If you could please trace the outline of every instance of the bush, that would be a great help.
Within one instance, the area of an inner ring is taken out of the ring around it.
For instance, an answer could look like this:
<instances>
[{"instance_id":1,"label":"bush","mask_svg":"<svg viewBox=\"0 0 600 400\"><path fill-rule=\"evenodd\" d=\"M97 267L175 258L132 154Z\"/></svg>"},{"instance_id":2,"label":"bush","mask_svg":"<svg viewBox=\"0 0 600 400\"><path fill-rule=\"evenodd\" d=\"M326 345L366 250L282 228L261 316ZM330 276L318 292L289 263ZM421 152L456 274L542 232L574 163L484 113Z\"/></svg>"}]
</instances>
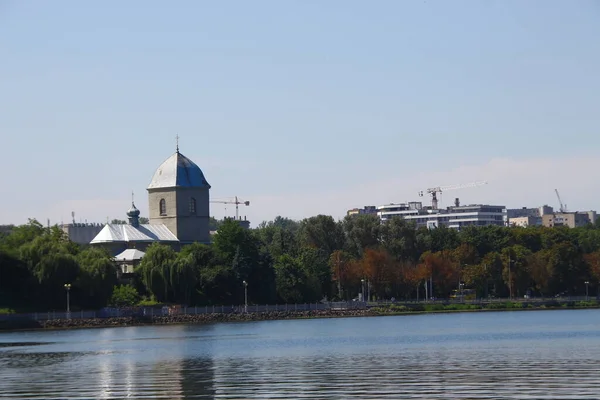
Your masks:
<instances>
[{"instance_id":1,"label":"bush","mask_svg":"<svg viewBox=\"0 0 600 400\"><path fill-rule=\"evenodd\" d=\"M145 307L151 307L156 306L161 304L162 303L158 302L154 296L153 296L149 298L144 298L137 303L138 306Z\"/></svg>"},{"instance_id":2,"label":"bush","mask_svg":"<svg viewBox=\"0 0 600 400\"><path fill-rule=\"evenodd\" d=\"M15 311L14 309L6 308L0 308L0 314L11 314L15 313Z\"/></svg>"},{"instance_id":3,"label":"bush","mask_svg":"<svg viewBox=\"0 0 600 400\"><path fill-rule=\"evenodd\" d=\"M476 304L447 304L444 309L447 310L470 310L481 309L481 306Z\"/></svg>"},{"instance_id":4,"label":"bush","mask_svg":"<svg viewBox=\"0 0 600 400\"><path fill-rule=\"evenodd\" d=\"M119 286L115 286L109 303L111 306L118 307L124 307L133 306L137 304L140 300L140 296L136 289L132 286L128 285L121 285Z\"/></svg>"}]
</instances>

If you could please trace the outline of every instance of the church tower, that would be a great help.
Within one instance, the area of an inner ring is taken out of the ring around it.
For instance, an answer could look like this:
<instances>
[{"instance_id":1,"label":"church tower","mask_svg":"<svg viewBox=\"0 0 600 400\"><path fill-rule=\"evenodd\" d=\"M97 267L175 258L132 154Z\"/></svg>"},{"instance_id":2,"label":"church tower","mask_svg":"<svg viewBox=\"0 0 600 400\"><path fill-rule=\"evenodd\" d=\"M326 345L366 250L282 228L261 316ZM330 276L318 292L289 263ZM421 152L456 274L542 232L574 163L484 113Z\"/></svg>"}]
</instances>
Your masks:
<instances>
[{"instance_id":1,"label":"church tower","mask_svg":"<svg viewBox=\"0 0 600 400\"><path fill-rule=\"evenodd\" d=\"M211 187L206 180L201 170L196 164L179 152L179 145L176 152L158 167L147 189L149 200L149 216L150 224L164 224L179 240L181 244L187 244L195 242L210 243L209 218L209 191Z\"/></svg>"}]
</instances>

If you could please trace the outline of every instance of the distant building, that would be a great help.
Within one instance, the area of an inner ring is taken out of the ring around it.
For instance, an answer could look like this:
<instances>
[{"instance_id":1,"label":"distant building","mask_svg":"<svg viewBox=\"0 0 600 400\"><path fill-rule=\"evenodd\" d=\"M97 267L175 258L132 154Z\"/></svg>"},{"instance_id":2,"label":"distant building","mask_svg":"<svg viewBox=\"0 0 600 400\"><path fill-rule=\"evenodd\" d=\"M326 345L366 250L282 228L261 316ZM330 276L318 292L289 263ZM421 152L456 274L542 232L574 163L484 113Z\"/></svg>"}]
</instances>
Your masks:
<instances>
[{"instance_id":1,"label":"distant building","mask_svg":"<svg viewBox=\"0 0 600 400\"><path fill-rule=\"evenodd\" d=\"M591 223L595 220L590 218L590 217L594 218L596 213L593 211L590 212L575 212L557 213L549 214L542 216L542 225L546 227L550 227L565 226L572 228L585 226Z\"/></svg>"},{"instance_id":2,"label":"distant building","mask_svg":"<svg viewBox=\"0 0 600 400\"><path fill-rule=\"evenodd\" d=\"M134 274L134 269L138 266L145 253L139 250L135 249L127 249L113 257L119 268L119 278L129 278L130 274Z\"/></svg>"},{"instance_id":3,"label":"distant building","mask_svg":"<svg viewBox=\"0 0 600 400\"><path fill-rule=\"evenodd\" d=\"M530 208L508 209L507 213L509 225L525 227L530 226L544 226L548 227L561 226L577 227L596 222L597 216L596 211L566 212L554 212L553 207L546 205L537 208Z\"/></svg>"},{"instance_id":4,"label":"distant building","mask_svg":"<svg viewBox=\"0 0 600 400\"><path fill-rule=\"evenodd\" d=\"M459 229L466 226L483 226L490 225L505 226L507 222L506 208L504 206L488 205L457 205L449 207L445 209L434 209L430 206L423 206L421 202L410 202L408 203L392 204L377 206L377 213L382 221L386 221L396 216L411 221L415 222L417 227L435 228L444 225L450 228Z\"/></svg>"},{"instance_id":5,"label":"distant building","mask_svg":"<svg viewBox=\"0 0 600 400\"><path fill-rule=\"evenodd\" d=\"M6 235L10 234L15 227L14 225L0 225L0 236L2 235Z\"/></svg>"},{"instance_id":6,"label":"distant building","mask_svg":"<svg viewBox=\"0 0 600 400\"><path fill-rule=\"evenodd\" d=\"M180 153L177 146L177 151L159 166L155 172L147 189L149 202L149 224L141 224L138 210L133 202L127 213L129 224L107 224L90 240L90 244L106 247L123 262L127 269L140 259L134 257L142 256L147 247L153 243L161 243L169 245L178 251L182 245L196 242L203 243L210 243L209 218L209 193L210 187L200 168L189 159ZM140 252L125 252L128 248L142 251Z\"/></svg>"},{"instance_id":7,"label":"distant building","mask_svg":"<svg viewBox=\"0 0 600 400\"><path fill-rule=\"evenodd\" d=\"M78 244L89 244L103 228L105 224L97 223L77 223L73 222L73 223L59 225L59 226L71 241Z\"/></svg>"},{"instance_id":8,"label":"distant building","mask_svg":"<svg viewBox=\"0 0 600 400\"><path fill-rule=\"evenodd\" d=\"M347 211L347 215L368 214L370 214L377 215L378 211L376 206L366 206L362 208L355 208Z\"/></svg>"},{"instance_id":9,"label":"distant building","mask_svg":"<svg viewBox=\"0 0 600 400\"><path fill-rule=\"evenodd\" d=\"M537 226L541 226L542 224L542 217L540 216L524 216L522 217L515 217L509 218L509 225L512 226L522 227Z\"/></svg>"},{"instance_id":10,"label":"distant building","mask_svg":"<svg viewBox=\"0 0 600 400\"><path fill-rule=\"evenodd\" d=\"M525 217L540 217L544 215L553 213L554 211L552 207L545 205L544 206L533 208L526 208L526 207L514 209L507 209L507 216L509 221L514 218Z\"/></svg>"}]
</instances>

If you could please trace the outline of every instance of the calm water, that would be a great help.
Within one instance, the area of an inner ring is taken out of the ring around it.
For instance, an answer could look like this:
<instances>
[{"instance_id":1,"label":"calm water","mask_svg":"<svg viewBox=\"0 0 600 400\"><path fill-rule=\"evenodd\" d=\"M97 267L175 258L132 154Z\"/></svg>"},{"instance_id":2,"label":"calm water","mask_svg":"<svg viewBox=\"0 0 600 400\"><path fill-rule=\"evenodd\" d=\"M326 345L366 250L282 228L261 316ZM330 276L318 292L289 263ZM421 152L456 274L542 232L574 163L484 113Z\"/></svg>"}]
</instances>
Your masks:
<instances>
[{"instance_id":1,"label":"calm water","mask_svg":"<svg viewBox=\"0 0 600 400\"><path fill-rule=\"evenodd\" d=\"M567 311L548 311L484 313L259 322L187 326L136 327L0 334L0 398L100 398L214 398L223 399L280 398L359 399L375 398L462 399L591 399L600 397L600 310Z\"/></svg>"}]
</instances>

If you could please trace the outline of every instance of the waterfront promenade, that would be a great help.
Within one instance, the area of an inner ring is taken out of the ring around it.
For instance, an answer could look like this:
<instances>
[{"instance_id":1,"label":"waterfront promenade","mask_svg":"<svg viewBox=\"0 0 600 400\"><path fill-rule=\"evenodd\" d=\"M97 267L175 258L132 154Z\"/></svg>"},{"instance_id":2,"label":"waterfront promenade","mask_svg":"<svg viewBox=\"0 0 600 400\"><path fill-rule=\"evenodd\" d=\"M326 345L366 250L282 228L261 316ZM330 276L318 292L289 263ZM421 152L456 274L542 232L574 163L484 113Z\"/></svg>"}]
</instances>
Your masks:
<instances>
[{"instance_id":1,"label":"waterfront promenade","mask_svg":"<svg viewBox=\"0 0 600 400\"><path fill-rule=\"evenodd\" d=\"M500 299L405 301L357 302L330 302L295 304L258 305L200 306L193 307L177 306L106 308L99 310L59 311L19 314L0 314L0 330L74 328L160 324L231 322L289 319L349 317L444 312L470 312L481 311L565 309L600 308L600 303L597 299L583 296L564 298Z\"/></svg>"}]
</instances>

